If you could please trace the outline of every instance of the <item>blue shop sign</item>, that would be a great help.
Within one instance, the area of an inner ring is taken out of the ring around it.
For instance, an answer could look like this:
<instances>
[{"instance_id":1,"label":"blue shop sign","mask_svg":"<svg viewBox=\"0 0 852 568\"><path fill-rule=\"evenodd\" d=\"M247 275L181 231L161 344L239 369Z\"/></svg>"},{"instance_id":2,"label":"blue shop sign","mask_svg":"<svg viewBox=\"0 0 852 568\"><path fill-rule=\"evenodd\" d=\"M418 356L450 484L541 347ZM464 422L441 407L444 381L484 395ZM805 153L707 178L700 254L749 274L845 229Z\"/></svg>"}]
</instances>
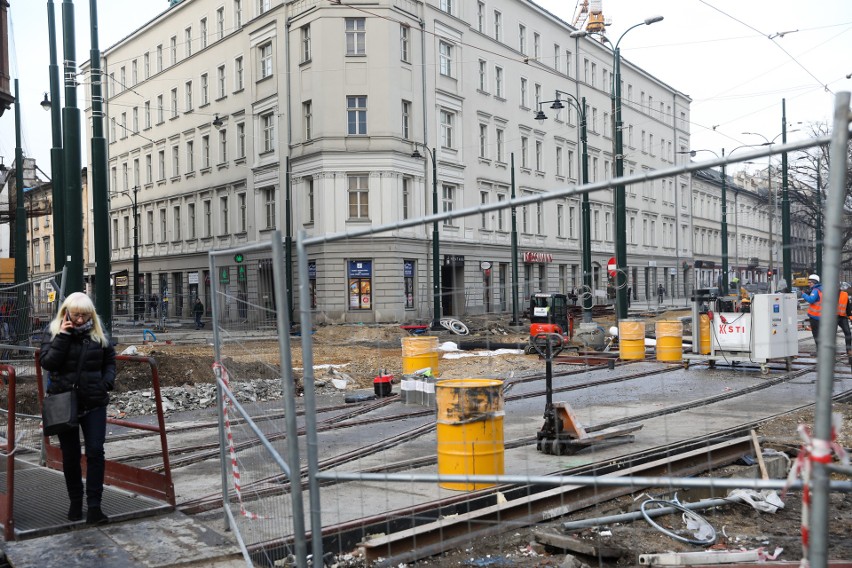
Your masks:
<instances>
[{"instance_id":1,"label":"blue shop sign","mask_svg":"<svg viewBox=\"0 0 852 568\"><path fill-rule=\"evenodd\" d=\"M349 278L369 278L372 274L372 261L349 261Z\"/></svg>"},{"instance_id":2,"label":"blue shop sign","mask_svg":"<svg viewBox=\"0 0 852 568\"><path fill-rule=\"evenodd\" d=\"M312 261L308 263L308 267L309 279L316 279L317 270L316 261Z\"/></svg>"},{"instance_id":3,"label":"blue shop sign","mask_svg":"<svg viewBox=\"0 0 852 568\"><path fill-rule=\"evenodd\" d=\"M406 260L408 261L404 261L404 277L414 277L414 261L410 260Z\"/></svg>"}]
</instances>

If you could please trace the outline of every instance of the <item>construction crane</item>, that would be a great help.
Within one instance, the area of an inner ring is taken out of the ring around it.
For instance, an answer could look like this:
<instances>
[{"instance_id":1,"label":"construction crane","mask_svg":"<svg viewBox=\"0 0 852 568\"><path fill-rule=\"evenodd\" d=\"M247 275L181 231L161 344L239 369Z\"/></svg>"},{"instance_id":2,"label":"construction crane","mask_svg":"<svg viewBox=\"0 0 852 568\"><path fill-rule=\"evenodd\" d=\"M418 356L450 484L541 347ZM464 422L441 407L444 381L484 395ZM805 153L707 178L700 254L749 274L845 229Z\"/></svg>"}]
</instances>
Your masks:
<instances>
[{"instance_id":1,"label":"construction crane","mask_svg":"<svg viewBox=\"0 0 852 568\"><path fill-rule=\"evenodd\" d=\"M604 32L605 27L611 23L605 20L602 10L602 0L578 0L576 12L572 25L579 30L584 28L589 33L600 33Z\"/></svg>"}]
</instances>

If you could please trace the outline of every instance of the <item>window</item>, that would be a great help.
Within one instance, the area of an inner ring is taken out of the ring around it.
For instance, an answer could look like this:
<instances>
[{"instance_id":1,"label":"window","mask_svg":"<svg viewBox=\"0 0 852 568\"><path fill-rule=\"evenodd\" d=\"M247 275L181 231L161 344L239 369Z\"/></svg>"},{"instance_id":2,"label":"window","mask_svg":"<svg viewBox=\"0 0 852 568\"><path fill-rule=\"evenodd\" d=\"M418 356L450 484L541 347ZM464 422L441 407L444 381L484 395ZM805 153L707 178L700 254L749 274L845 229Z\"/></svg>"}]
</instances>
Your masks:
<instances>
[{"instance_id":1,"label":"window","mask_svg":"<svg viewBox=\"0 0 852 568\"><path fill-rule=\"evenodd\" d=\"M501 231L505 230L505 210L506 209L502 208L497 211L497 217L498 223L497 230ZM506 197L503 193L497 195L497 200L499 204L505 201Z\"/></svg>"},{"instance_id":2,"label":"window","mask_svg":"<svg viewBox=\"0 0 852 568\"><path fill-rule=\"evenodd\" d=\"M556 159L555 157L556 165L556 176L562 177L563 173L563 147L556 147Z\"/></svg>"},{"instance_id":3,"label":"window","mask_svg":"<svg viewBox=\"0 0 852 568\"><path fill-rule=\"evenodd\" d=\"M347 96L347 119L348 129L347 131L349 135L362 135L367 133L366 123L367 109L367 96Z\"/></svg>"},{"instance_id":4,"label":"window","mask_svg":"<svg viewBox=\"0 0 852 568\"><path fill-rule=\"evenodd\" d=\"M488 143L487 139L488 127L486 124L479 124L479 158L487 158Z\"/></svg>"},{"instance_id":5,"label":"window","mask_svg":"<svg viewBox=\"0 0 852 568\"><path fill-rule=\"evenodd\" d=\"M165 150L158 150L158 180L165 180Z\"/></svg>"},{"instance_id":6,"label":"window","mask_svg":"<svg viewBox=\"0 0 852 568\"><path fill-rule=\"evenodd\" d=\"M226 81L225 66L224 65L217 67L217 99L223 99L226 95Z\"/></svg>"},{"instance_id":7,"label":"window","mask_svg":"<svg viewBox=\"0 0 852 568\"><path fill-rule=\"evenodd\" d=\"M118 86L118 92L121 92L127 89L126 69L123 65L120 69L120 83Z\"/></svg>"},{"instance_id":8,"label":"window","mask_svg":"<svg viewBox=\"0 0 852 568\"><path fill-rule=\"evenodd\" d=\"M306 141L312 139L312 101L307 101L303 103L304 136Z\"/></svg>"},{"instance_id":9,"label":"window","mask_svg":"<svg viewBox=\"0 0 852 568\"><path fill-rule=\"evenodd\" d=\"M346 55L365 55L365 41L366 37L365 26L365 18L345 18L345 25Z\"/></svg>"},{"instance_id":10,"label":"window","mask_svg":"<svg viewBox=\"0 0 852 568\"><path fill-rule=\"evenodd\" d=\"M186 142L186 169L187 173L192 173L194 170L194 142L190 140Z\"/></svg>"},{"instance_id":11,"label":"window","mask_svg":"<svg viewBox=\"0 0 852 568\"><path fill-rule=\"evenodd\" d=\"M131 64L131 85L135 86L138 82L138 69L137 60L133 60Z\"/></svg>"},{"instance_id":12,"label":"window","mask_svg":"<svg viewBox=\"0 0 852 568\"><path fill-rule=\"evenodd\" d=\"M494 39L498 42L502 42L502 16L501 12L494 10Z\"/></svg>"},{"instance_id":13,"label":"window","mask_svg":"<svg viewBox=\"0 0 852 568\"><path fill-rule=\"evenodd\" d=\"M150 75L150 56L148 52L143 55L143 69L144 79L148 79Z\"/></svg>"},{"instance_id":14,"label":"window","mask_svg":"<svg viewBox=\"0 0 852 568\"><path fill-rule=\"evenodd\" d=\"M406 24L401 24L400 29L400 57L403 62L410 62L410 26Z\"/></svg>"},{"instance_id":15,"label":"window","mask_svg":"<svg viewBox=\"0 0 852 568\"><path fill-rule=\"evenodd\" d=\"M163 208L159 210L160 228L160 242L167 242L167 223L166 210L167 209Z\"/></svg>"},{"instance_id":16,"label":"window","mask_svg":"<svg viewBox=\"0 0 852 568\"><path fill-rule=\"evenodd\" d=\"M177 39L175 35L170 38L170 65L175 65L177 61Z\"/></svg>"},{"instance_id":17,"label":"window","mask_svg":"<svg viewBox=\"0 0 852 568\"><path fill-rule=\"evenodd\" d=\"M499 128L496 131L496 139L497 155L496 157L497 161L502 163L505 162L504 155L504 130Z\"/></svg>"},{"instance_id":18,"label":"window","mask_svg":"<svg viewBox=\"0 0 852 568\"><path fill-rule=\"evenodd\" d=\"M242 26L242 0L234 0L234 24L237 29Z\"/></svg>"},{"instance_id":19,"label":"window","mask_svg":"<svg viewBox=\"0 0 852 568\"><path fill-rule=\"evenodd\" d=\"M194 203L189 203L188 206L188 239L196 239L196 209Z\"/></svg>"},{"instance_id":20,"label":"window","mask_svg":"<svg viewBox=\"0 0 852 568\"><path fill-rule=\"evenodd\" d=\"M228 235L230 230L229 223L229 196L220 196L220 235Z\"/></svg>"},{"instance_id":21,"label":"window","mask_svg":"<svg viewBox=\"0 0 852 568\"><path fill-rule=\"evenodd\" d=\"M564 237L563 224L564 226L564 204L557 204L557 237Z\"/></svg>"},{"instance_id":22,"label":"window","mask_svg":"<svg viewBox=\"0 0 852 568\"><path fill-rule=\"evenodd\" d=\"M527 51L527 43L526 28L523 24L519 24L519 50L522 54L526 55Z\"/></svg>"},{"instance_id":23,"label":"window","mask_svg":"<svg viewBox=\"0 0 852 568\"><path fill-rule=\"evenodd\" d=\"M247 229L247 210L246 193L237 193L238 205L238 222L237 231L240 233L245 233Z\"/></svg>"},{"instance_id":24,"label":"window","mask_svg":"<svg viewBox=\"0 0 852 568\"><path fill-rule=\"evenodd\" d=\"M178 114L178 102L177 88L173 88L171 91L171 117L176 118Z\"/></svg>"},{"instance_id":25,"label":"window","mask_svg":"<svg viewBox=\"0 0 852 568\"><path fill-rule=\"evenodd\" d=\"M567 177L574 179L574 152L570 149L567 154Z\"/></svg>"},{"instance_id":26,"label":"window","mask_svg":"<svg viewBox=\"0 0 852 568\"><path fill-rule=\"evenodd\" d=\"M118 191L117 183L117 169L114 165L111 169L111 185L112 191Z\"/></svg>"},{"instance_id":27,"label":"window","mask_svg":"<svg viewBox=\"0 0 852 568\"><path fill-rule=\"evenodd\" d=\"M553 54L553 68L558 71L560 67L561 52L561 48L558 44L554 44L553 49L554 47Z\"/></svg>"},{"instance_id":28,"label":"window","mask_svg":"<svg viewBox=\"0 0 852 568\"><path fill-rule=\"evenodd\" d=\"M565 57L566 68L565 75L571 77L572 73L573 57L571 51L566 50L565 55L567 56Z\"/></svg>"},{"instance_id":29,"label":"window","mask_svg":"<svg viewBox=\"0 0 852 568\"><path fill-rule=\"evenodd\" d=\"M541 39L540 34L534 32L533 37L533 55L535 59L539 60L541 57Z\"/></svg>"},{"instance_id":30,"label":"window","mask_svg":"<svg viewBox=\"0 0 852 568\"><path fill-rule=\"evenodd\" d=\"M440 9L445 12L449 14L453 13L454 4L453 0L440 0Z\"/></svg>"},{"instance_id":31,"label":"window","mask_svg":"<svg viewBox=\"0 0 852 568\"><path fill-rule=\"evenodd\" d=\"M208 36L207 21L205 17L200 20L200 49L203 49L207 47Z\"/></svg>"},{"instance_id":32,"label":"window","mask_svg":"<svg viewBox=\"0 0 852 568\"><path fill-rule=\"evenodd\" d=\"M176 177L180 175L180 169L179 150L178 146L172 146L172 160L173 168L172 177Z\"/></svg>"},{"instance_id":33,"label":"window","mask_svg":"<svg viewBox=\"0 0 852 568\"><path fill-rule=\"evenodd\" d=\"M308 178L306 181L306 205L307 209L306 214L306 223L313 223L315 219L315 206L314 183L312 178Z\"/></svg>"},{"instance_id":34,"label":"window","mask_svg":"<svg viewBox=\"0 0 852 568\"><path fill-rule=\"evenodd\" d=\"M245 132L245 124L241 122L236 124L237 134L237 153L236 158L238 159L246 157Z\"/></svg>"},{"instance_id":35,"label":"window","mask_svg":"<svg viewBox=\"0 0 852 568\"><path fill-rule=\"evenodd\" d=\"M369 218L369 203L368 176L364 175L350 175L348 178L348 188L349 220L361 219L365 220Z\"/></svg>"},{"instance_id":36,"label":"window","mask_svg":"<svg viewBox=\"0 0 852 568\"><path fill-rule=\"evenodd\" d=\"M592 62L591 65L591 85L594 87L598 86L597 85L596 76L597 78L597 67L596 63Z\"/></svg>"},{"instance_id":37,"label":"window","mask_svg":"<svg viewBox=\"0 0 852 568\"><path fill-rule=\"evenodd\" d=\"M201 92L201 100L200 104L201 106L205 105L209 103L208 80L208 76L206 73L201 75L201 82L200 86Z\"/></svg>"},{"instance_id":38,"label":"window","mask_svg":"<svg viewBox=\"0 0 852 568\"><path fill-rule=\"evenodd\" d=\"M163 95L157 95L157 108L158 124L164 123L164 110Z\"/></svg>"},{"instance_id":39,"label":"window","mask_svg":"<svg viewBox=\"0 0 852 568\"><path fill-rule=\"evenodd\" d=\"M307 62L311 60L311 32L310 25L305 25L300 28L301 32L301 44L302 48L301 57L301 62Z\"/></svg>"},{"instance_id":40,"label":"window","mask_svg":"<svg viewBox=\"0 0 852 568\"><path fill-rule=\"evenodd\" d=\"M45 237L43 240L44 255L45 261L44 260L45 267L51 266L50 242L50 237ZM46 217L47 220L50 217Z\"/></svg>"},{"instance_id":41,"label":"window","mask_svg":"<svg viewBox=\"0 0 852 568\"><path fill-rule=\"evenodd\" d=\"M138 107L134 107L132 110L132 126L133 130L132 130L131 134L135 134L139 132L139 116Z\"/></svg>"},{"instance_id":42,"label":"window","mask_svg":"<svg viewBox=\"0 0 852 568\"><path fill-rule=\"evenodd\" d=\"M402 178L402 219L409 219L411 214L410 208L411 192L411 186L412 182L411 178ZM310 203L312 204L313 200L313 188L311 185Z\"/></svg>"},{"instance_id":43,"label":"window","mask_svg":"<svg viewBox=\"0 0 852 568\"><path fill-rule=\"evenodd\" d=\"M236 57L235 60L235 92L243 90L244 86L243 61L243 57Z\"/></svg>"},{"instance_id":44,"label":"window","mask_svg":"<svg viewBox=\"0 0 852 568\"><path fill-rule=\"evenodd\" d=\"M257 0L258 4L258 14L262 14L270 9L270 0Z\"/></svg>"},{"instance_id":45,"label":"window","mask_svg":"<svg viewBox=\"0 0 852 568\"><path fill-rule=\"evenodd\" d=\"M202 169L208 169L210 166L210 152L209 135L203 135L201 139L202 143L202 160L201 165Z\"/></svg>"},{"instance_id":46,"label":"window","mask_svg":"<svg viewBox=\"0 0 852 568\"><path fill-rule=\"evenodd\" d=\"M536 213L535 211L536 219L536 234L542 235L543 231L543 204L539 201L536 205Z\"/></svg>"},{"instance_id":47,"label":"window","mask_svg":"<svg viewBox=\"0 0 852 568\"><path fill-rule=\"evenodd\" d=\"M500 67L495 67L495 93L498 98L503 98L503 69Z\"/></svg>"},{"instance_id":48,"label":"window","mask_svg":"<svg viewBox=\"0 0 852 568\"><path fill-rule=\"evenodd\" d=\"M110 120L110 140L111 140L115 141L117 132L116 131L116 120L113 116Z\"/></svg>"},{"instance_id":49,"label":"window","mask_svg":"<svg viewBox=\"0 0 852 568\"><path fill-rule=\"evenodd\" d=\"M454 210L455 198L455 186L446 184L442 184L442 213L450 213ZM445 219L443 224L453 226L455 223L454 219Z\"/></svg>"},{"instance_id":50,"label":"window","mask_svg":"<svg viewBox=\"0 0 852 568\"><path fill-rule=\"evenodd\" d=\"M439 71L442 76L453 77L453 46L449 43L445 41L439 41Z\"/></svg>"},{"instance_id":51,"label":"window","mask_svg":"<svg viewBox=\"0 0 852 568\"><path fill-rule=\"evenodd\" d=\"M528 80L522 77L520 80L520 105L524 108L529 108L528 93Z\"/></svg>"},{"instance_id":52,"label":"window","mask_svg":"<svg viewBox=\"0 0 852 568\"><path fill-rule=\"evenodd\" d=\"M227 163L228 159L227 144L227 133L226 129L221 129L219 132L219 163L223 164Z\"/></svg>"},{"instance_id":53,"label":"window","mask_svg":"<svg viewBox=\"0 0 852 568\"><path fill-rule=\"evenodd\" d=\"M185 112L189 112L193 109L192 92L192 82L190 81L185 83L185 103L186 105Z\"/></svg>"},{"instance_id":54,"label":"window","mask_svg":"<svg viewBox=\"0 0 852 568\"><path fill-rule=\"evenodd\" d=\"M480 205L484 206L488 205L489 201L489 191L480 191ZM487 216L487 212L480 212L480 228L488 230Z\"/></svg>"},{"instance_id":55,"label":"window","mask_svg":"<svg viewBox=\"0 0 852 568\"><path fill-rule=\"evenodd\" d=\"M144 124L146 129L151 128L151 105L149 100L144 103Z\"/></svg>"},{"instance_id":56,"label":"window","mask_svg":"<svg viewBox=\"0 0 852 568\"><path fill-rule=\"evenodd\" d=\"M542 142L537 140L535 143L535 147L536 171L542 171L543 169L542 157L543 146Z\"/></svg>"},{"instance_id":57,"label":"window","mask_svg":"<svg viewBox=\"0 0 852 568\"><path fill-rule=\"evenodd\" d=\"M454 148L454 131L455 113L444 110L440 110L441 136L441 146L444 148Z\"/></svg>"},{"instance_id":58,"label":"window","mask_svg":"<svg viewBox=\"0 0 852 568\"><path fill-rule=\"evenodd\" d=\"M203 201L203 228L204 226L203 235L204 237L208 237L212 236L212 219L211 200L208 199Z\"/></svg>"},{"instance_id":59,"label":"window","mask_svg":"<svg viewBox=\"0 0 852 568\"><path fill-rule=\"evenodd\" d=\"M276 212L275 203L275 192L274 188L267 188L263 190L265 210L266 226L267 230L275 227L275 216Z\"/></svg>"},{"instance_id":60,"label":"window","mask_svg":"<svg viewBox=\"0 0 852 568\"><path fill-rule=\"evenodd\" d=\"M569 207L568 226L568 235L570 238L574 238L576 233L576 208L572 206Z\"/></svg>"},{"instance_id":61,"label":"window","mask_svg":"<svg viewBox=\"0 0 852 568\"><path fill-rule=\"evenodd\" d=\"M534 102L537 106L542 99L542 88L540 84L536 83L534 86L534 98L535 96Z\"/></svg>"},{"instance_id":62,"label":"window","mask_svg":"<svg viewBox=\"0 0 852 568\"><path fill-rule=\"evenodd\" d=\"M161 72L163 69L163 47L161 44L156 47L156 53L157 73Z\"/></svg>"},{"instance_id":63,"label":"window","mask_svg":"<svg viewBox=\"0 0 852 568\"><path fill-rule=\"evenodd\" d=\"M119 232L118 219L114 218L112 221L112 248L117 250L118 246L118 236Z\"/></svg>"},{"instance_id":64,"label":"window","mask_svg":"<svg viewBox=\"0 0 852 568\"><path fill-rule=\"evenodd\" d=\"M521 140L521 147L520 151L521 155L521 168L528 168L528 141L529 141L527 136L522 136L520 140Z\"/></svg>"},{"instance_id":65,"label":"window","mask_svg":"<svg viewBox=\"0 0 852 568\"><path fill-rule=\"evenodd\" d=\"M145 179L146 184L152 183L153 179L153 163L151 154L147 154L146 157L146 181Z\"/></svg>"},{"instance_id":66,"label":"window","mask_svg":"<svg viewBox=\"0 0 852 568\"><path fill-rule=\"evenodd\" d=\"M479 60L479 73L478 71L479 81L478 85L479 90L483 92L487 92L487 62L484 60Z\"/></svg>"},{"instance_id":67,"label":"window","mask_svg":"<svg viewBox=\"0 0 852 568\"><path fill-rule=\"evenodd\" d=\"M258 48L259 58L259 79L264 79L272 75L272 45L270 41Z\"/></svg>"},{"instance_id":68,"label":"window","mask_svg":"<svg viewBox=\"0 0 852 568\"><path fill-rule=\"evenodd\" d=\"M147 240L148 244L152 244L154 241L154 216L153 211L148 211L146 216L147 218L147 230L148 238Z\"/></svg>"},{"instance_id":69,"label":"window","mask_svg":"<svg viewBox=\"0 0 852 568\"><path fill-rule=\"evenodd\" d=\"M219 7L216 12L216 26L217 40L223 39L224 35L224 7ZM206 19L204 22L206 28ZM206 46L206 37L204 42Z\"/></svg>"},{"instance_id":70,"label":"window","mask_svg":"<svg viewBox=\"0 0 852 568\"><path fill-rule=\"evenodd\" d=\"M123 178L123 184L122 186L124 191L128 191L129 189L129 182L128 167L126 162L122 164Z\"/></svg>"},{"instance_id":71,"label":"window","mask_svg":"<svg viewBox=\"0 0 852 568\"><path fill-rule=\"evenodd\" d=\"M274 151L275 147L274 143L275 135L275 130L274 117L273 113L269 113L261 115L262 139L262 152L265 153Z\"/></svg>"},{"instance_id":72,"label":"window","mask_svg":"<svg viewBox=\"0 0 852 568\"><path fill-rule=\"evenodd\" d=\"M123 139L127 137L128 133L127 126L126 112L122 112L121 115L121 123L120 125L122 130L121 131L122 133L120 137Z\"/></svg>"},{"instance_id":73,"label":"window","mask_svg":"<svg viewBox=\"0 0 852 568\"><path fill-rule=\"evenodd\" d=\"M174 238L176 241L181 239L181 228L182 224L181 215L181 209L179 205L173 206L173 216Z\"/></svg>"},{"instance_id":74,"label":"window","mask_svg":"<svg viewBox=\"0 0 852 568\"><path fill-rule=\"evenodd\" d=\"M477 29L480 33L484 33L485 29L485 6L484 2L480 1L477 4Z\"/></svg>"},{"instance_id":75,"label":"window","mask_svg":"<svg viewBox=\"0 0 852 568\"><path fill-rule=\"evenodd\" d=\"M407 101L402 101L402 135L403 139L408 140L410 139L411 113L411 102Z\"/></svg>"},{"instance_id":76,"label":"window","mask_svg":"<svg viewBox=\"0 0 852 568\"><path fill-rule=\"evenodd\" d=\"M189 27L185 29L185 43L186 57L191 56L192 52L192 29L193 28Z\"/></svg>"}]
</instances>

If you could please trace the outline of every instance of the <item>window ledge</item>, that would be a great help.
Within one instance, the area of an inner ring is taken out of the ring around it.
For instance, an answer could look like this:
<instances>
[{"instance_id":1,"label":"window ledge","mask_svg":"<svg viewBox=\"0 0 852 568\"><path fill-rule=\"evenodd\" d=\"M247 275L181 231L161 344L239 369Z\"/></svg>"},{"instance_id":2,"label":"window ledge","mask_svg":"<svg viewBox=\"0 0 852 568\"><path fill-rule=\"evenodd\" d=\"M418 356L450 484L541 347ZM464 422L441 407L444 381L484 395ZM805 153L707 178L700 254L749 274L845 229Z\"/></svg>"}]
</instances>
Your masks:
<instances>
[{"instance_id":1,"label":"window ledge","mask_svg":"<svg viewBox=\"0 0 852 568\"><path fill-rule=\"evenodd\" d=\"M226 169L229 167L229 163L228 162L225 162L217 164L217 169L219 170Z\"/></svg>"}]
</instances>

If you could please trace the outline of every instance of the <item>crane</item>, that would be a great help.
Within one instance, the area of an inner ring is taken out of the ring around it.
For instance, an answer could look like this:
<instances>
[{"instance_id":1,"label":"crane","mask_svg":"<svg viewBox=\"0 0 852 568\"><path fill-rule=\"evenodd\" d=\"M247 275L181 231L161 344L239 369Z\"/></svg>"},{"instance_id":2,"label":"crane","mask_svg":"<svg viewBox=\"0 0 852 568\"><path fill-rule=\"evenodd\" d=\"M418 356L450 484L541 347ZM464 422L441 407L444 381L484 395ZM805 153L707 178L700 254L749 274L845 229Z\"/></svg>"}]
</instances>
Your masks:
<instances>
[{"instance_id":1,"label":"crane","mask_svg":"<svg viewBox=\"0 0 852 568\"><path fill-rule=\"evenodd\" d=\"M576 14L572 24L576 29L582 29L585 25L585 31L592 33L601 33L610 22L605 21L602 10L602 0L578 0Z\"/></svg>"}]
</instances>

